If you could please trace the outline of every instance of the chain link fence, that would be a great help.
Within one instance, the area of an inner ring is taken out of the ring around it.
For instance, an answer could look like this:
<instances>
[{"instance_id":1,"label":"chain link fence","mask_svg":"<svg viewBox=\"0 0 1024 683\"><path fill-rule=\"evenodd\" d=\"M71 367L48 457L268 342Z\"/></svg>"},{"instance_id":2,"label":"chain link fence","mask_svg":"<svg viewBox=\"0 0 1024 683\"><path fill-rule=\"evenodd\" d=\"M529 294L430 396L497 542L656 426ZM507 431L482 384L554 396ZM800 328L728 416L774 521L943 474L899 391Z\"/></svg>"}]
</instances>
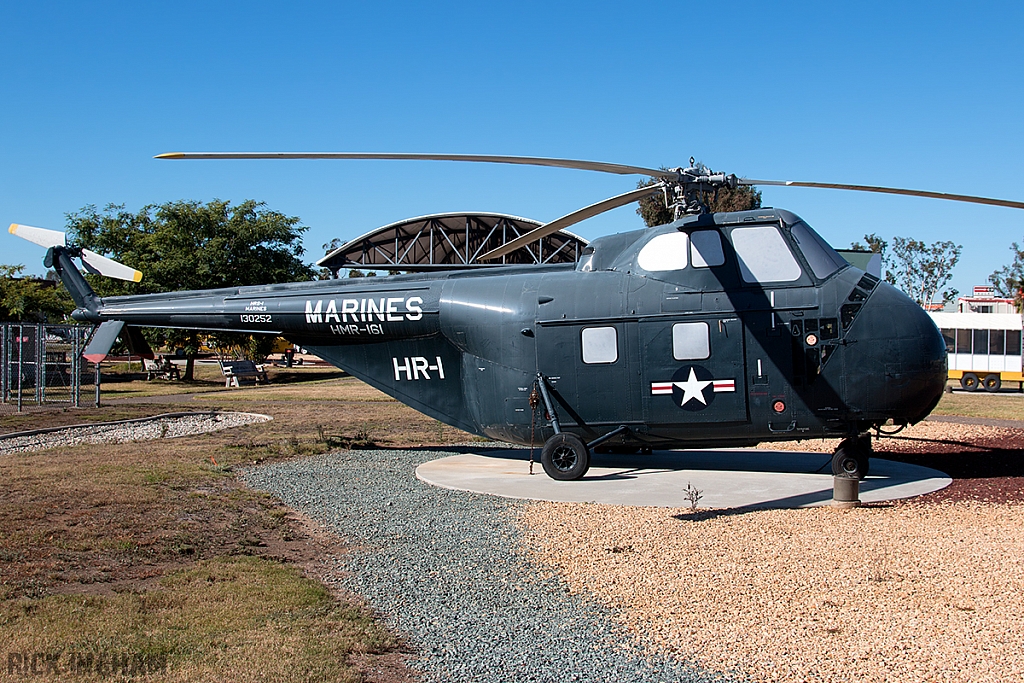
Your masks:
<instances>
[{"instance_id":1,"label":"chain link fence","mask_svg":"<svg viewBox=\"0 0 1024 683\"><path fill-rule=\"evenodd\" d=\"M38 323L1 323L0 328L0 393L2 397L1 411L21 411L25 405L64 404L76 407L80 406L83 390L87 396L95 392L95 370L81 356L94 327L74 325L53 325Z\"/></svg>"}]
</instances>

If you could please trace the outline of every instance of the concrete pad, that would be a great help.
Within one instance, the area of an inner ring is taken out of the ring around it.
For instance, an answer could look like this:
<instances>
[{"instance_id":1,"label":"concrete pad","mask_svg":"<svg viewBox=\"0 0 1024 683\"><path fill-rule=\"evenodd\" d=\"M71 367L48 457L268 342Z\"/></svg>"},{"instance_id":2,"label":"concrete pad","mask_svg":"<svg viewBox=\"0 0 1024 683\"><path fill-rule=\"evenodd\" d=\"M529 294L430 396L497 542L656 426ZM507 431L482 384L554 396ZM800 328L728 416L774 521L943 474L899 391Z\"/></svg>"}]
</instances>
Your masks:
<instances>
[{"instance_id":1,"label":"concrete pad","mask_svg":"<svg viewBox=\"0 0 1024 683\"><path fill-rule=\"evenodd\" d=\"M594 454L588 474L580 480L568 482L552 480L545 474L538 459L529 475L529 451L522 449L496 449L485 454L461 454L421 464L416 471L417 478L440 487L514 498L562 502L592 502L617 505L669 507L690 507L685 490L688 484L702 492L699 508L791 508L829 505L832 499L831 454L752 449L657 451L649 456ZM872 457L869 476L860 483L860 501L867 503L912 497L942 489L952 482L946 474L933 469Z\"/></svg>"}]
</instances>

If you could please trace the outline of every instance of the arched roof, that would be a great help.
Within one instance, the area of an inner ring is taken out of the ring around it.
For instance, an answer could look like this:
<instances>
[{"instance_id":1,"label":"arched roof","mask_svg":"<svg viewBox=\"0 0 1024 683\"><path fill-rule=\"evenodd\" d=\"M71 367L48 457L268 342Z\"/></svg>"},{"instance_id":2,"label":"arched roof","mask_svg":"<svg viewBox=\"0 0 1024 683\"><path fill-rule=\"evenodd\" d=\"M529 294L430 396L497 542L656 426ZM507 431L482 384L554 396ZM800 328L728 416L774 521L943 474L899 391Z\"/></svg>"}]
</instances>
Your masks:
<instances>
[{"instance_id":1,"label":"arched roof","mask_svg":"<svg viewBox=\"0 0 1024 683\"><path fill-rule=\"evenodd\" d=\"M538 264L571 263L578 261L587 241L567 231L559 231L492 262L479 262L479 256L540 226L539 222L526 218L496 213L472 212L457 212L430 215L403 220L374 230L352 240L324 256L316 264L336 272L343 268L358 268L386 270L421 271L482 267L507 264Z\"/></svg>"}]
</instances>

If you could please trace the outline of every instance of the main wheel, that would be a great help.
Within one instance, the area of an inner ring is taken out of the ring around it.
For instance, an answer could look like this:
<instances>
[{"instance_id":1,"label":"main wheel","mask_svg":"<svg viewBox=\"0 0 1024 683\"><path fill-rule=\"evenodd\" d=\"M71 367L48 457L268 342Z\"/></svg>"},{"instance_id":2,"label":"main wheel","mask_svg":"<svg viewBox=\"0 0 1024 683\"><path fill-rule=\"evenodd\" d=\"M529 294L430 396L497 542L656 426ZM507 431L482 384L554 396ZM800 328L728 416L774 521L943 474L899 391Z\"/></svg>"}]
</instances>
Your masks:
<instances>
[{"instance_id":1,"label":"main wheel","mask_svg":"<svg viewBox=\"0 0 1024 683\"><path fill-rule=\"evenodd\" d=\"M967 372L963 375L960 381L962 388L968 391L977 391L979 384L979 377L974 373Z\"/></svg>"},{"instance_id":2,"label":"main wheel","mask_svg":"<svg viewBox=\"0 0 1024 683\"><path fill-rule=\"evenodd\" d=\"M981 381L985 389L990 392L998 392L1001 387L1001 377L997 374L989 374Z\"/></svg>"},{"instance_id":3,"label":"main wheel","mask_svg":"<svg viewBox=\"0 0 1024 683\"><path fill-rule=\"evenodd\" d=\"M590 456L588 449L582 440L574 434L564 432L555 435L548 439L543 448L541 455L541 462L546 474L553 479L564 481L575 480L583 477L589 468Z\"/></svg>"},{"instance_id":4,"label":"main wheel","mask_svg":"<svg viewBox=\"0 0 1024 683\"><path fill-rule=\"evenodd\" d=\"M832 461L832 472L834 476L848 478L863 479L868 475L870 456L870 440L866 437L846 438L835 451Z\"/></svg>"}]
</instances>

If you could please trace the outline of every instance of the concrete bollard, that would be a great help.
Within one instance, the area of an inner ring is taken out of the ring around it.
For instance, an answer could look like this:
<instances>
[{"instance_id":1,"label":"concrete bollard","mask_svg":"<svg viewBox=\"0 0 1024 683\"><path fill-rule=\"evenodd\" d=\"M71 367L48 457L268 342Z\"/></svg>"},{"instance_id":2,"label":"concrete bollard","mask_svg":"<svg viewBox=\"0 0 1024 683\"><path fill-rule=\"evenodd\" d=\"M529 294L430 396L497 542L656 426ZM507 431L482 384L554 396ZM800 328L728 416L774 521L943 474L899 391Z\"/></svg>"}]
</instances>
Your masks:
<instances>
[{"instance_id":1,"label":"concrete bollard","mask_svg":"<svg viewBox=\"0 0 1024 683\"><path fill-rule=\"evenodd\" d=\"M861 505L859 498L859 480L855 478L851 478L835 476L833 479L834 483L832 507L849 508L857 507Z\"/></svg>"}]
</instances>

